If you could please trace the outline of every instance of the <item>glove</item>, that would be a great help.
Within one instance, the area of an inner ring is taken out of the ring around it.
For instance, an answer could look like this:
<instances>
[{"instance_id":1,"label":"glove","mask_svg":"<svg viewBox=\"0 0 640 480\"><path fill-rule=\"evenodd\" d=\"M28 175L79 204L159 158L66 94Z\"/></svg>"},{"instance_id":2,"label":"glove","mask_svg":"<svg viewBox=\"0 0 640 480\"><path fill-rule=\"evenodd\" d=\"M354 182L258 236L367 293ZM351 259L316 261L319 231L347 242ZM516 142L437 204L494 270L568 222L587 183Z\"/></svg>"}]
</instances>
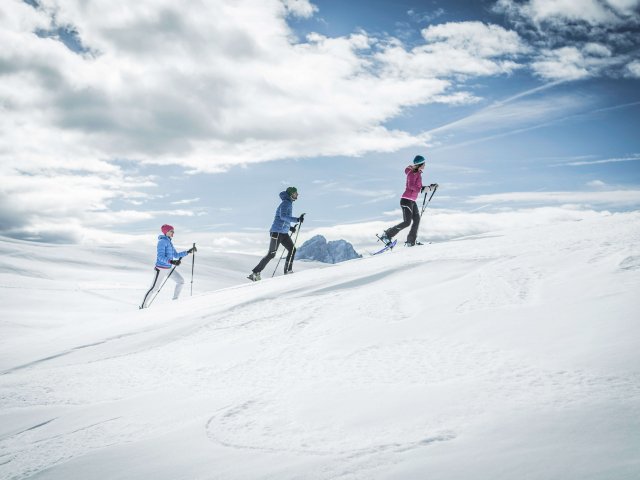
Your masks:
<instances>
[{"instance_id":1,"label":"glove","mask_svg":"<svg viewBox=\"0 0 640 480\"><path fill-rule=\"evenodd\" d=\"M427 187L428 186L422 186L420 192L421 193L425 192L424 191Z\"/></svg>"},{"instance_id":2,"label":"glove","mask_svg":"<svg viewBox=\"0 0 640 480\"><path fill-rule=\"evenodd\" d=\"M189 254L193 254L191 253L197 252L197 248L195 246L187 250L188 255Z\"/></svg>"},{"instance_id":3,"label":"glove","mask_svg":"<svg viewBox=\"0 0 640 480\"><path fill-rule=\"evenodd\" d=\"M436 183L434 183L430 185L429 186L430 189L437 188L439 185Z\"/></svg>"},{"instance_id":4,"label":"glove","mask_svg":"<svg viewBox=\"0 0 640 480\"><path fill-rule=\"evenodd\" d=\"M304 212L303 215L302 213L298 219L298 221L301 225L303 223L305 214Z\"/></svg>"},{"instance_id":5,"label":"glove","mask_svg":"<svg viewBox=\"0 0 640 480\"><path fill-rule=\"evenodd\" d=\"M295 233L296 231L296 226L292 226L294 227L290 227L289 231L292 233Z\"/></svg>"},{"instance_id":6,"label":"glove","mask_svg":"<svg viewBox=\"0 0 640 480\"><path fill-rule=\"evenodd\" d=\"M170 260L169 263L173 265L178 266L181 264L181 260L179 259L175 260Z\"/></svg>"}]
</instances>

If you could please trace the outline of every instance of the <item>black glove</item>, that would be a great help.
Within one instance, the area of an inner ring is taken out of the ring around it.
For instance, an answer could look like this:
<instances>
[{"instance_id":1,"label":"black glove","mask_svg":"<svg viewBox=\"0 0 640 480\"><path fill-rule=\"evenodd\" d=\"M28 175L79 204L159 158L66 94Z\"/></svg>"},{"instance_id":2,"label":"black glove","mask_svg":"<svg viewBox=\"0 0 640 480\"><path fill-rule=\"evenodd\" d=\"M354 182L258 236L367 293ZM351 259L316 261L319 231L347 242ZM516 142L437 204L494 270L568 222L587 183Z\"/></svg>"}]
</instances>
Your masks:
<instances>
[{"instance_id":1,"label":"black glove","mask_svg":"<svg viewBox=\"0 0 640 480\"><path fill-rule=\"evenodd\" d=\"M175 260L170 260L169 263L173 265L178 266L181 264L181 260L179 259Z\"/></svg>"},{"instance_id":2,"label":"black glove","mask_svg":"<svg viewBox=\"0 0 640 480\"><path fill-rule=\"evenodd\" d=\"M193 254L191 253L197 252L197 249L194 245L193 247L187 250L188 255L189 254Z\"/></svg>"},{"instance_id":3,"label":"black glove","mask_svg":"<svg viewBox=\"0 0 640 480\"><path fill-rule=\"evenodd\" d=\"M434 183L430 185L429 186L430 189L437 188L439 185L436 183Z\"/></svg>"},{"instance_id":4,"label":"black glove","mask_svg":"<svg viewBox=\"0 0 640 480\"><path fill-rule=\"evenodd\" d=\"M295 233L296 231L296 226L292 226L294 227L290 227L289 231L292 233Z\"/></svg>"},{"instance_id":5,"label":"black glove","mask_svg":"<svg viewBox=\"0 0 640 480\"><path fill-rule=\"evenodd\" d=\"M422 186L420 192L421 193L425 192L424 191L427 187L428 186Z\"/></svg>"},{"instance_id":6,"label":"black glove","mask_svg":"<svg viewBox=\"0 0 640 480\"><path fill-rule=\"evenodd\" d=\"M305 214L304 212L303 215L302 213L298 219L298 221L301 225L303 223Z\"/></svg>"}]
</instances>

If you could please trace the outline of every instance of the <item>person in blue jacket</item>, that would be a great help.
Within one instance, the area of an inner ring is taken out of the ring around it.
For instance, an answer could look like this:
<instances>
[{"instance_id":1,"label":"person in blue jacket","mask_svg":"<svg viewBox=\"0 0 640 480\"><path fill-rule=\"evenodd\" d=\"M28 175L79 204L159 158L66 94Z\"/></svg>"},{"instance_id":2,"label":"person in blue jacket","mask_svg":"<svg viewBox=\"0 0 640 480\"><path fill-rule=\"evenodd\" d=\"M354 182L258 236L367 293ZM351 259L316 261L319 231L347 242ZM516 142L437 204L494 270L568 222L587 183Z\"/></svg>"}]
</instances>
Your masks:
<instances>
[{"instance_id":1,"label":"person in blue jacket","mask_svg":"<svg viewBox=\"0 0 640 480\"><path fill-rule=\"evenodd\" d=\"M184 279L180 273L174 268L172 273L172 267L180 265L181 259L195 251L195 246L186 251L177 252L172 243L172 239L174 234L174 227L167 224L161 226L162 235L158 236L157 255L152 285L146 293L140 308L146 308L159 290L170 273L172 279L176 283L173 298L175 301L179 296L184 284Z\"/></svg>"},{"instance_id":2,"label":"person in blue jacket","mask_svg":"<svg viewBox=\"0 0 640 480\"><path fill-rule=\"evenodd\" d=\"M289 187L278 195L282 201L276 210L274 220L270 230L270 238L269 251L254 268L248 278L253 281L257 281L261 280L260 273L275 256L279 245L282 244L288 252L284 268L284 275L292 273L292 267L296 249L292 240L289 234L295 232L295 227L291 227L291 223L295 222L302 224L304 220L304 213L297 217L292 216L292 204L298 197L298 193L296 187Z\"/></svg>"}]
</instances>

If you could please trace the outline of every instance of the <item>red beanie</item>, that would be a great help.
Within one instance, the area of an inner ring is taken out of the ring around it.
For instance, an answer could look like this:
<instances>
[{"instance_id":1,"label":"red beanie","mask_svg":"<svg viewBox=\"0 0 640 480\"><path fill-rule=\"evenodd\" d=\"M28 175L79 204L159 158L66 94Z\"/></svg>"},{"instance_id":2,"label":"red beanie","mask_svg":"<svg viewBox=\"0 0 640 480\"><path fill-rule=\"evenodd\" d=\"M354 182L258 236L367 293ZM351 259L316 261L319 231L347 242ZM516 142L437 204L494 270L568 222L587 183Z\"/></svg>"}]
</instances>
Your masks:
<instances>
[{"instance_id":1,"label":"red beanie","mask_svg":"<svg viewBox=\"0 0 640 480\"><path fill-rule=\"evenodd\" d=\"M163 226L162 224L161 230L164 235L166 235L168 231L174 230L174 227L168 224L164 224Z\"/></svg>"}]
</instances>

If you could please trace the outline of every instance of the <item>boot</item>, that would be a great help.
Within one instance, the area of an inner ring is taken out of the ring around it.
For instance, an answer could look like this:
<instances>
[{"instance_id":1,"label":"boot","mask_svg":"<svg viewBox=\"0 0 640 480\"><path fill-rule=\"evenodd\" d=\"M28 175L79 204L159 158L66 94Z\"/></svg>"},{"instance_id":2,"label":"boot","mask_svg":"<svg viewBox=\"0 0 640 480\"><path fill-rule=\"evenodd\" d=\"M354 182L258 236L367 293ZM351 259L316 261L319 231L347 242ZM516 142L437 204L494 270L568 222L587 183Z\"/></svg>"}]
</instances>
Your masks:
<instances>
[{"instance_id":1,"label":"boot","mask_svg":"<svg viewBox=\"0 0 640 480\"><path fill-rule=\"evenodd\" d=\"M391 238L387 235L386 231L378 238L386 245L388 245L392 242Z\"/></svg>"},{"instance_id":2,"label":"boot","mask_svg":"<svg viewBox=\"0 0 640 480\"><path fill-rule=\"evenodd\" d=\"M255 282L261 280L260 272L252 272L247 278Z\"/></svg>"},{"instance_id":3,"label":"boot","mask_svg":"<svg viewBox=\"0 0 640 480\"><path fill-rule=\"evenodd\" d=\"M422 243L417 241L412 243L410 242L405 242L405 247L421 246L425 244Z\"/></svg>"}]
</instances>

